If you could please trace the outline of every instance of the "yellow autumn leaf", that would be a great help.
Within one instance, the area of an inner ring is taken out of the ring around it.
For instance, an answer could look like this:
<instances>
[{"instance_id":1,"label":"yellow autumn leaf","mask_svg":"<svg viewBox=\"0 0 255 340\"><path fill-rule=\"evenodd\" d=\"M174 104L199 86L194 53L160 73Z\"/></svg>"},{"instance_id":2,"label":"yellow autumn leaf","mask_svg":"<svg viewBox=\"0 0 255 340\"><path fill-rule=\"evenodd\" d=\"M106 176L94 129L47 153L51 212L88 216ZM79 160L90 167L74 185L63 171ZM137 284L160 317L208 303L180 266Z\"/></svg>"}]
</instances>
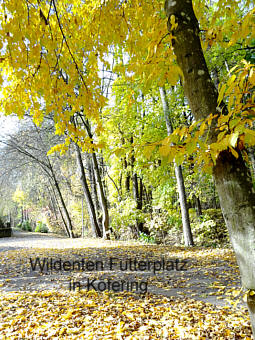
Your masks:
<instances>
[{"instance_id":1,"label":"yellow autumn leaf","mask_svg":"<svg viewBox=\"0 0 255 340\"><path fill-rule=\"evenodd\" d=\"M235 158L238 158L239 156L236 150L234 149L230 146L230 150L232 154L233 154Z\"/></svg>"},{"instance_id":2,"label":"yellow autumn leaf","mask_svg":"<svg viewBox=\"0 0 255 340\"><path fill-rule=\"evenodd\" d=\"M218 97L218 104L220 104L222 102L224 95L227 85L228 84L223 84L220 89Z\"/></svg>"},{"instance_id":3,"label":"yellow autumn leaf","mask_svg":"<svg viewBox=\"0 0 255 340\"><path fill-rule=\"evenodd\" d=\"M236 146L239 134L239 132L236 132L230 135L230 137L229 142L232 147L235 148Z\"/></svg>"},{"instance_id":4,"label":"yellow autumn leaf","mask_svg":"<svg viewBox=\"0 0 255 340\"><path fill-rule=\"evenodd\" d=\"M160 147L159 150L160 155L164 157L168 156L171 152L171 149L169 145L164 145Z\"/></svg>"},{"instance_id":5,"label":"yellow autumn leaf","mask_svg":"<svg viewBox=\"0 0 255 340\"><path fill-rule=\"evenodd\" d=\"M171 15L170 20L171 26L171 30L175 30L178 26L178 24L175 20L175 16L173 15Z\"/></svg>"},{"instance_id":6,"label":"yellow autumn leaf","mask_svg":"<svg viewBox=\"0 0 255 340\"><path fill-rule=\"evenodd\" d=\"M74 311L72 310L68 310L68 311L64 316L63 314L63 318L67 320L72 318L73 314Z\"/></svg>"}]
</instances>

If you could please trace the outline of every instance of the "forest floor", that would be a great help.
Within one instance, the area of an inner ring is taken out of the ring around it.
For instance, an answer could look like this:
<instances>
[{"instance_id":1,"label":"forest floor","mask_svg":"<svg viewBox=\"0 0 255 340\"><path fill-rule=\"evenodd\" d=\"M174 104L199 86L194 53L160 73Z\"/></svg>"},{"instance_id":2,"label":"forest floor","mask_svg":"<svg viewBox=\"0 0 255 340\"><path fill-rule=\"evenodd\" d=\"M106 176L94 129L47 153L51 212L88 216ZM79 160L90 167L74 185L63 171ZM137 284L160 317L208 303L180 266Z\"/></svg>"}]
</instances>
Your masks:
<instances>
[{"instance_id":1,"label":"forest floor","mask_svg":"<svg viewBox=\"0 0 255 340\"><path fill-rule=\"evenodd\" d=\"M0 326L0 334L15 336L18 331L15 327L21 324L24 329L24 338L32 335L44 339L50 339L59 336L74 339L78 336L94 339L140 339L251 339L251 332L247 312L242 296L240 276L232 249L190 248L155 245L143 245L132 242L112 241L89 239L70 239L51 234L30 233L15 231L13 237L0 239L0 310L4 316L4 322ZM110 291L100 291L110 287ZM44 327L39 323L44 322Z\"/></svg>"}]
</instances>

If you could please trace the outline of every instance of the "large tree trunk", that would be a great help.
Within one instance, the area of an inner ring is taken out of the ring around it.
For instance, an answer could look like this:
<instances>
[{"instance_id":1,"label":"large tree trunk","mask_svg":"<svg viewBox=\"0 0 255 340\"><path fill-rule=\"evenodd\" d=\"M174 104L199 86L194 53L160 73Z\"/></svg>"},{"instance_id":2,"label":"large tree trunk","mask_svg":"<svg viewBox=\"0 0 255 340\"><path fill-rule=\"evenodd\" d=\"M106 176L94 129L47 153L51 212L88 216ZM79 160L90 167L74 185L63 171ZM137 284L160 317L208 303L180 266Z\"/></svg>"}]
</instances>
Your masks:
<instances>
[{"instance_id":1,"label":"large tree trunk","mask_svg":"<svg viewBox=\"0 0 255 340\"><path fill-rule=\"evenodd\" d=\"M190 225L190 221L187 202L183 175L181 166L180 165L178 166L174 160L174 167L177 184L178 191L181 210L183 229L184 240L185 246L192 246L194 245L193 238ZM160 87L160 92L163 109L168 135L172 135L173 129L169 116L170 112L165 89L164 87Z\"/></svg>"},{"instance_id":2,"label":"large tree trunk","mask_svg":"<svg viewBox=\"0 0 255 340\"><path fill-rule=\"evenodd\" d=\"M77 161L79 168L81 177L81 181L86 201L87 201L87 206L90 218L93 233L95 237L102 237L102 235L97 221L95 209L92 199L87 182L84 168L80 150L79 146L75 143L75 147L77 159Z\"/></svg>"},{"instance_id":3,"label":"large tree trunk","mask_svg":"<svg viewBox=\"0 0 255 340\"><path fill-rule=\"evenodd\" d=\"M213 171L224 217L227 226L240 270L243 286L248 289L255 289L255 196L252 186L250 172L240 154L237 160L229 151L223 151L218 157ZM183 1L176 1L166 0L165 5L166 12L169 18L174 14L178 27L172 32L175 37L173 44L178 63L184 75L184 90L189 102L191 109L196 120L207 118L209 114L216 114L220 111L217 105L218 94L209 74L201 46L199 35L199 25L194 13L191 0ZM248 299L248 303L254 335L255 335L255 326L254 295ZM212 125L211 140L217 140L217 134ZM169 28L171 31L171 25L169 21Z\"/></svg>"},{"instance_id":4,"label":"large tree trunk","mask_svg":"<svg viewBox=\"0 0 255 340\"><path fill-rule=\"evenodd\" d=\"M242 285L246 288L255 290L255 196L253 192L250 172L240 154L238 159L228 152L224 152L220 156L215 167L214 172L216 183L224 218L228 228L231 240L236 256L239 267L242 280ZM254 335L255 337L255 300L254 296L249 296L247 301Z\"/></svg>"}]
</instances>

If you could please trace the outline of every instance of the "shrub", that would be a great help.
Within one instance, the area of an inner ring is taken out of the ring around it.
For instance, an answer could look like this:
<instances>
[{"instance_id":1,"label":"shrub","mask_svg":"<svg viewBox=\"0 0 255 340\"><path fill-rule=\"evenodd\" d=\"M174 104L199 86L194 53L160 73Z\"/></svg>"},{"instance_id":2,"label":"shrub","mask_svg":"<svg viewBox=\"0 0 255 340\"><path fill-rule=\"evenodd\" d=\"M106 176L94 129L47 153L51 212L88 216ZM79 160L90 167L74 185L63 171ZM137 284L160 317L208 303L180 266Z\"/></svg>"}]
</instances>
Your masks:
<instances>
[{"instance_id":1,"label":"shrub","mask_svg":"<svg viewBox=\"0 0 255 340\"><path fill-rule=\"evenodd\" d=\"M22 223L21 222L17 224L16 227L20 229L22 229Z\"/></svg>"},{"instance_id":2,"label":"shrub","mask_svg":"<svg viewBox=\"0 0 255 340\"><path fill-rule=\"evenodd\" d=\"M31 232L32 231L32 227L30 222L27 220L22 222L21 222L17 225L17 229L18 228L22 230Z\"/></svg>"},{"instance_id":3,"label":"shrub","mask_svg":"<svg viewBox=\"0 0 255 340\"><path fill-rule=\"evenodd\" d=\"M155 238L152 236L146 234L142 232L140 232L139 235L139 240L143 242L144 243L154 244L155 242Z\"/></svg>"},{"instance_id":4,"label":"shrub","mask_svg":"<svg viewBox=\"0 0 255 340\"><path fill-rule=\"evenodd\" d=\"M226 226L220 209L209 209L204 212L204 215L200 217L200 220L194 221L191 223L191 227L194 234L195 243L199 245L206 246L221 246L229 243L228 231Z\"/></svg>"},{"instance_id":5,"label":"shrub","mask_svg":"<svg viewBox=\"0 0 255 340\"><path fill-rule=\"evenodd\" d=\"M48 233L48 228L45 223L44 223L40 221L38 221L35 229L35 232L46 233Z\"/></svg>"},{"instance_id":6,"label":"shrub","mask_svg":"<svg viewBox=\"0 0 255 340\"><path fill-rule=\"evenodd\" d=\"M182 221L179 213L173 209L170 213L165 210L158 212L154 211L153 213L146 217L145 221L146 221L145 225L148 229L152 238L153 238L156 243L178 243L177 239L179 239L178 235L181 229Z\"/></svg>"},{"instance_id":7,"label":"shrub","mask_svg":"<svg viewBox=\"0 0 255 340\"><path fill-rule=\"evenodd\" d=\"M115 207L111 208L110 213L111 217L111 226L116 239L127 240L135 237L137 233L136 224L144 221L145 214L140 210L136 208L136 202L132 199L128 198L122 201L115 205Z\"/></svg>"}]
</instances>

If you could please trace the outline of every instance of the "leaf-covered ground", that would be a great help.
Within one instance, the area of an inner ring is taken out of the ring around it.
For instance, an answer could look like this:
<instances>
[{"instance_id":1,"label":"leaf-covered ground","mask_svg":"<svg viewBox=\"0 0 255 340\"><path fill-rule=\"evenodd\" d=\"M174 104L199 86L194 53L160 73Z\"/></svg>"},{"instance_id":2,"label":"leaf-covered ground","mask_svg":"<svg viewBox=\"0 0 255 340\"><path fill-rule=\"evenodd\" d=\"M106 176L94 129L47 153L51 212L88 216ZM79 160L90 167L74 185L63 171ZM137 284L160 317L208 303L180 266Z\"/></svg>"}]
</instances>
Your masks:
<instances>
[{"instance_id":1,"label":"leaf-covered ground","mask_svg":"<svg viewBox=\"0 0 255 340\"><path fill-rule=\"evenodd\" d=\"M217 307L190 299L168 298L154 295L138 296L122 293L98 293L94 291L67 292L45 291L44 292L20 293L6 293L1 296L1 310L2 320L0 328L2 338L13 339L29 339L33 338L38 339L78 338L85 339L244 339L250 339L250 329L247 315L239 311L232 312L229 308Z\"/></svg>"},{"instance_id":2,"label":"leaf-covered ground","mask_svg":"<svg viewBox=\"0 0 255 340\"><path fill-rule=\"evenodd\" d=\"M233 253L230 249L207 249L197 248L187 249L180 247L136 245L119 242L97 242L90 240L47 239L50 249L33 241L28 249L23 247L28 238L17 239L10 249L7 239L0 241L2 246L0 268L0 339L209 339L252 339L248 313L243 302L238 270ZM58 270L58 266L52 269L44 267L43 271L38 267L33 271L30 263L36 259L47 259L48 263L65 262L68 269L68 263L83 263L83 267L74 266L74 270ZM93 286L97 289L106 287L107 282L110 282L111 291L94 291ZM129 261L134 265L126 269L118 267L121 261L123 265ZM165 260L168 264L167 270L156 270ZM135 282L132 292L125 291L128 283ZM146 281L148 293L141 289L136 292L135 288L141 288ZM103 262L103 267L92 268L96 262ZM70 291L70 281L73 290L73 282L79 283L74 291ZM182 261L186 261L185 270L180 270ZM135 260L143 264L139 267L133 264ZM89 281L95 283L89 286L85 284ZM179 266L176 271L176 259ZM123 281L123 292L120 285ZM110 263L112 257L112 269Z\"/></svg>"}]
</instances>

